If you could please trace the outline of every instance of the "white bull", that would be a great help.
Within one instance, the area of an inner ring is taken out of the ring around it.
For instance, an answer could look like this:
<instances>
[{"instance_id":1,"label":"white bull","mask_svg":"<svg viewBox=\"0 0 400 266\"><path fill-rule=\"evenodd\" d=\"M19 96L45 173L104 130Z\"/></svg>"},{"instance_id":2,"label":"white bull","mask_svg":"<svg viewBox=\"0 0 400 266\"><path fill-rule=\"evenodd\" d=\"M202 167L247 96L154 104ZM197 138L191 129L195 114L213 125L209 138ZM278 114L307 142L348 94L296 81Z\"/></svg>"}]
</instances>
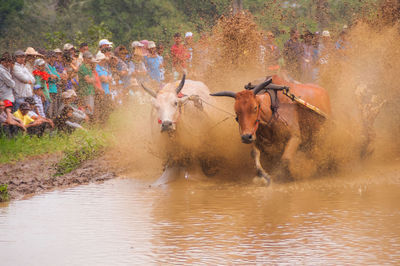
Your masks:
<instances>
[{"instance_id":1,"label":"white bull","mask_svg":"<svg viewBox=\"0 0 400 266\"><path fill-rule=\"evenodd\" d=\"M152 105L157 111L159 124L160 124L162 132L170 132L176 130L176 126L182 115L184 109L185 113L191 113L201 111L207 113L207 107L202 104L204 102L209 103L215 100L210 96L210 92L207 86L203 83L199 81L185 80L185 75L184 75L178 86L177 82L168 83L157 93L142 85L142 86L152 97Z\"/></svg>"},{"instance_id":2,"label":"white bull","mask_svg":"<svg viewBox=\"0 0 400 266\"><path fill-rule=\"evenodd\" d=\"M185 74L180 82L172 82L165 85L161 90L156 93L142 84L143 89L152 96L151 102L158 116L158 121L162 135L168 136L166 152L168 158L165 164L165 169L163 174L155 184L164 184L169 182L175 177L179 176L183 171L186 177L188 177L188 161L192 163L190 168L195 167L195 172L199 172L197 166L197 162L210 158L200 158L207 146L207 135L202 132L206 132L211 121L209 114L209 104L214 104L214 99L210 96L210 92L207 86L203 83L199 81L185 80Z\"/></svg>"}]
</instances>

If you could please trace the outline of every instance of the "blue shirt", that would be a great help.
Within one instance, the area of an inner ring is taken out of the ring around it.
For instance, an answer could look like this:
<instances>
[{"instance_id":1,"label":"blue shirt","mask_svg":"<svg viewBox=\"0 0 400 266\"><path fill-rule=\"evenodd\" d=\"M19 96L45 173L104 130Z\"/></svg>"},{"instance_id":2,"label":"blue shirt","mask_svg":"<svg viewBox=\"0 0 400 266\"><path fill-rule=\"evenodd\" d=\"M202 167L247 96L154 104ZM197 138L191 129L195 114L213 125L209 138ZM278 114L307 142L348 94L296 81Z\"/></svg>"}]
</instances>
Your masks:
<instances>
[{"instance_id":1,"label":"blue shirt","mask_svg":"<svg viewBox=\"0 0 400 266\"><path fill-rule=\"evenodd\" d=\"M145 56L144 58L148 67L148 72L151 78L152 79L158 82L162 81L161 80L161 73L160 66L162 63L162 61L160 57L159 56L153 57L149 57Z\"/></svg>"},{"instance_id":2,"label":"blue shirt","mask_svg":"<svg viewBox=\"0 0 400 266\"><path fill-rule=\"evenodd\" d=\"M104 76L111 76L111 74L112 73L108 72L106 68L101 66L97 64L96 67L96 72L98 73L99 77ZM109 83L107 83L101 82L102 87L106 95L109 94L110 94Z\"/></svg>"}]
</instances>

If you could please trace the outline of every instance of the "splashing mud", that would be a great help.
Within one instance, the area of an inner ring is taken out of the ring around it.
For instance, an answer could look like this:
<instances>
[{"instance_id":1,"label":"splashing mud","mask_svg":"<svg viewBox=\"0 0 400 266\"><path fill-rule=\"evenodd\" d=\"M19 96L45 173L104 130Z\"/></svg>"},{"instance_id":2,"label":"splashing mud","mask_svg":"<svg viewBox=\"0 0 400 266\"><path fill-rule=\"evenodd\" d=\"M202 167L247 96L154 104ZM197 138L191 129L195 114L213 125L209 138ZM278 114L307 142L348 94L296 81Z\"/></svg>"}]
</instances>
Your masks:
<instances>
[{"instance_id":1,"label":"splashing mud","mask_svg":"<svg viewBox=\"0 0 400 266\"><path fill-rule=\"evenodd\" d=\"M330 50L329 64L321 65L318 84L330 91L333 117L319 133L310 152L299 151L291 168L295 179L302 179L339 169L345 169L361 162L363 151L368 141L368 156L364 156L368 163L399 157L400 143L396 135L400 122L398 116L400 93L397 82L400 65L400 49L397 44L400 38L397 26L386 26L378 30L364 23L357 23L345 35L345 50ZM212 119L206 123L195 125L199 121L184 117L174 142L165 134L160 133L156 118L152 113L149 98L143 96L147 99L145 105L134 102L119 114L113 116L122 123L116 122L116 144L113 150L121 158L120 164L138 170L139 174L160 172L173 149L177 160L184 158L181 163L185 165L192 163L194 159L200 157L206 160L208 164L218 165L220 171L230 169L229 179L241 172L249 178L254 168L249 154L251 145L241 144L237 131L237 125L232 116L218 109L234 112L232 99L219 99L211 109ZM234 17L221 18L213 30L209 39L208 55L203 59L209 62L208 71L200 79L207 84L212 92L223 90L239 91L249 82L269 75L259 66L258 53L262 36L262 32L254 22L250 14L239 14ZM380 110L371 117L363 116L363 108L374 101L381 104L385 101ZM366 88L363 97L356 94L359 87Z\"/></svg>"}]
</instances>

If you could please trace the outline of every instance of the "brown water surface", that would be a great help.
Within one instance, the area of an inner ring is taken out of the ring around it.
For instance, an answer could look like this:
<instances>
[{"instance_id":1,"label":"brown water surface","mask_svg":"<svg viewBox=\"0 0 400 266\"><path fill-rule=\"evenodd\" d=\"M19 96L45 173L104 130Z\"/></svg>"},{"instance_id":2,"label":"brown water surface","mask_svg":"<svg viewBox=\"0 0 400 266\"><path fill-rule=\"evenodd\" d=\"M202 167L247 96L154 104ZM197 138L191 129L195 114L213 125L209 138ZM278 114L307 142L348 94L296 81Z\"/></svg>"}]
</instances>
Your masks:
<instances>
[{"instance_id":1,"label":"brown water surface","mask_svg":"<svg viewBox=\"0 0 400 266\"><path fill-rule=\"evenodd\" d=\"M247 183L230 183L225 181L191 182L184 180L158 188L148 188L149 180L134 178L118 179L99 184L92 184L41 194L25 200L14 201L0 208L0 265L128 265L137 264L146 265L157 264L300 264L313 265L328 264L379 265L400 263L400 178L398 167L381 171L359 174L355 177L325 178L311 181L288 184L274 184L268 188L260 187Z\"/></svg>"}]
</instances>

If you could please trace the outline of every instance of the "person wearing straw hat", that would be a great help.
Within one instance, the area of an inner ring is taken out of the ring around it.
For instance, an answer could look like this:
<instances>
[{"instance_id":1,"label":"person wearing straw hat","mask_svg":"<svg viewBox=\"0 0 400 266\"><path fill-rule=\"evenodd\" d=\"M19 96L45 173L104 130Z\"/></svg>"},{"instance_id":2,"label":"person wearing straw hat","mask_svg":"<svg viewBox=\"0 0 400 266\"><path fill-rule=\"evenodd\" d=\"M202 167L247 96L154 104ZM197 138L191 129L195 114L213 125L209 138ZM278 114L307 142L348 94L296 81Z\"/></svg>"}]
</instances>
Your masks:
<instances>
[{"instance_id":1,"label":"person wearing straw hat","mask_svg":"<svg viewBox=\"0 0 400 266\"><path fill-rule=\"evenodd\" d=\"M32 73L34 70L34 63L35 59L39 58L39 57L43 58L43 55L37 52L34 48L30 47L28 47L25 51L26 58L25 61L25 65L28 70Z\"/></svg>"}]
</instances>

